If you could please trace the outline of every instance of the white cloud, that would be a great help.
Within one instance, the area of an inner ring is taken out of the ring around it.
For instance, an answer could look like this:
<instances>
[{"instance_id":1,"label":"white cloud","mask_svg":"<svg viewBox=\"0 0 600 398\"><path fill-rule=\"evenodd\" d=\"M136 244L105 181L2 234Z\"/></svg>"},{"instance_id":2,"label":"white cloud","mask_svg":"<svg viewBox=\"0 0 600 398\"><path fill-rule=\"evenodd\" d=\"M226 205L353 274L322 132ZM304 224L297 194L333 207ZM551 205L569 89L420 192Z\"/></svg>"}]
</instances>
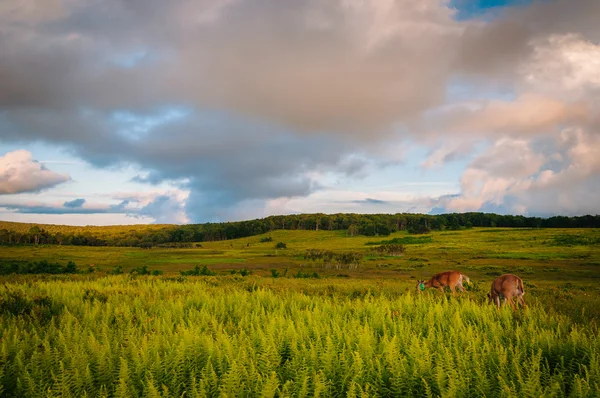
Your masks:
<instances>
[{"instance_id":1,"label":"white cloud","mask_svg":"<svg viewBox=\"0 0 600 398\"><path fill-rule=\"evenodd\" d=\"M507 212L522 214L538 214L542 215L559 214L571 215L596 214L600 212L600 204L597 200L600 190L600 138L597 134L587 133L581 129L567 129L543 143L521 139L504 138L475 158L463 173L461 180L461 194L456 197L445 198L443 202L446 210L459 212L501 209Z\"/></svg>"},{"instance_id":2,"label":"white cloud","mask_svg":"<svg viewBox=\"0 0 600 398\"><path fill-rule=\"evenodd\" d=\"M561 35L551 35L533 42L534 50L529 61L523 64L520 69L520 73L525 85L539 92L559 96L562 100L577 99L592 93L599 94L600 86L600 45L594 43L577 34L563 34Z\"/></svg>"},{"instance_id":3,"label":"white cloud","mask_svg":"<svg viewBox=\"0 0 600 398\"><path fill-rule=\"evenodd\" d=\"M0 194L15 194L25 192L35 192L52 187L56 185L71 180L68 175L56 173L48 169L44 165L32 159L32 155L29 151L23 150L17 150L6 154L0 157Z\"/></svg>"}]
</instances>

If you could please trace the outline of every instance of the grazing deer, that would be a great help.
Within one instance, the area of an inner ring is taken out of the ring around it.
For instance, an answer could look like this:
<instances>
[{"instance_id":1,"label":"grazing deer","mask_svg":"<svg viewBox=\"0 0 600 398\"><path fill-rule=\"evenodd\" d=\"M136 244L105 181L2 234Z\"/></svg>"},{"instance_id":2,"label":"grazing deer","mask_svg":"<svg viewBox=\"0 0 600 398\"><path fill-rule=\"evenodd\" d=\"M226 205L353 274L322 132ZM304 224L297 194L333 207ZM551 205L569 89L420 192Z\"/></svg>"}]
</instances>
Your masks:
<instances>
[{"instance_id":1,"label":"grazing deer","mask_svg":"<svg viewBox=\"0 0 600 398\"><path fill-rule=\"evenodd\" d=\"M490 292L487 295L488 299L488 303L494 302L498 310L500 307L500 297L504 298L503 306L508 301L514 312L517 308L517 307L512 298L516 297L519 303L524 307L526 306L523 297L524 293L525 294L522 280L518 277L512 274L506 274L499 277L492 283Z\"/></svg>"},{"instance_id":2,"label":"grazing deer","mask_svg":"<svg viewBox=\"0 0 600 398\"><path fill-rule=\"evenodd\" d=\"M467 276L456 271L446 271L435 275L428 281L423 280L419 280L416 287L418 292L426 288L433 287L443 292L444 287L448 286L454 295L455 293L455 288L457 288L462 292L466 291L465 290L462 285L463 279L469 284L470 280Z\"/></svg>"}]
</instances>

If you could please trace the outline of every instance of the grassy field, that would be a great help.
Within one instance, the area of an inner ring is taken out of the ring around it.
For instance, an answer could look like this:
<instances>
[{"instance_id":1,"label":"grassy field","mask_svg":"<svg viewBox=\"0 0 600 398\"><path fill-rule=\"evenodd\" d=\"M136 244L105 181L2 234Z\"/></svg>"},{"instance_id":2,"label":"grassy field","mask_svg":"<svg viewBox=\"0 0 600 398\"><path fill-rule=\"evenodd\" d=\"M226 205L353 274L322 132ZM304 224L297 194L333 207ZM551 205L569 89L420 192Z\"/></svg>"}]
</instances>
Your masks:
<instances>
[{"instance_id":1,"label":"grassy field","mask_svg":"<svg viewBox=\"0 0 600 398\"><path fill-rule=\"evenodd\" d=\"M365 258L358 269L350 271L351 275L359 277L384 276L396 277L419 276L436 271L452 268L480 277L510 269L522 269L524 274L542 283L574 279L579 283L595 285L600 275L600 244L581 244L589 241L600 242L600 230L556 229L476 229L442 232L434 232L424 237L412 236L399 232L385 238L347 237L343 231L275 231L269 234L235 240L214 242L203 242L200 247L185 249L146 249L122 247L90 247L49 245L45 246L6 246L0 248L0 260L45 260L65 262L73 261L82 269L91 264L106 270L119 264L126 270L143 265L169 273L192 268L196 265L209 265L218 270L245 268L251 269L260 275L268 275L271 268L286 267L292 269L313 267L325 275L336 274L336 270L320 269L302 258L306 249L325 249L337 252L356 251L364 253ZM397 257L375 255L369 250L373 247L367 244L393 239L407 243L405 255ZM275 250L276 242L285 242L287 249ZM271 236L273 242L260 242L267 236Z\"/></svg>"},{"instance_id":2,"label":"grassy field","mask_svg":"<svg viewBox=\"0 0 600 398\"><path fill-rule=\"evenodd\" d=\"M191 249L153 249L58 246L0 247L0 260L75 262L82 270L94 263L97 272L74 275L31 275L5 276L0 291L0 379L3 396L465 396L597 396L600 392L600 337L597 330L600 317L600 231L567 229L497 229L434 232L424 237L397 233L388 237L346 237L343 232L285 231L231 241L207 242ZM493 278L508 271L524 279L528 309L514 315L508 308L498 311L485 303L485 295ZM467 292L455 297L432 290L415 295L416 281L446 269L460 270L472 279ZM326 267L303 259L306 249L325 249L337 252L362 252L365 257L357 269ZM394 240L405 243L406 250L402 256L383 256L372 251L374 242ZM160 277L105 274L119 264L126 272L143 265L166 272ZM218 276L182 277L178 272L198 266L208 266ZM293 278L300 272L319 278ZM252 275L241 277L240 269L252 270ZM287 249L274 249L277 242L285 242ZM269 235L272 242L260 242Z\"/></svg>"}]
</instances>

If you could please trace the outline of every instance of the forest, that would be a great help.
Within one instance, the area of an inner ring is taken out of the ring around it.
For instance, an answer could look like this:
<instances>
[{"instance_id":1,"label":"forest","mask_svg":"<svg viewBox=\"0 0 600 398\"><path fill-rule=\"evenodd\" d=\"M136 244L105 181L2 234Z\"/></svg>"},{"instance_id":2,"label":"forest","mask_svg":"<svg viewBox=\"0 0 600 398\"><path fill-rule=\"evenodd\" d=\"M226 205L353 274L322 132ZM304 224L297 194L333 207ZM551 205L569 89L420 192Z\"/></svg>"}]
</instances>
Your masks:
<instances>
[{"instance_id":1,"label":"forest","mask_svg":"<svg viewBox=\"0 0 600 398\"><path fill-rule=\"evenodd\" d=\"M386 236L394 232L403 231L413 234L419 234L442 230L456 230L474 227L541 228L600 228L600 215L573 216L575 217L557 216L546 218L473 212L433 215L401 213L393 214L302 214L271 216L265 218L245 221L180 225L146 225L101 227L97 226L78 227L72 226L0 222L0 245L45 245L49 244L85 246L119 246L149 248L154 247L172 247L179 248L190 247L192 242L205 242L235 239L258 235L276 230L310 230L347 231L347 236Z\"/></svg>"}]
</instances>

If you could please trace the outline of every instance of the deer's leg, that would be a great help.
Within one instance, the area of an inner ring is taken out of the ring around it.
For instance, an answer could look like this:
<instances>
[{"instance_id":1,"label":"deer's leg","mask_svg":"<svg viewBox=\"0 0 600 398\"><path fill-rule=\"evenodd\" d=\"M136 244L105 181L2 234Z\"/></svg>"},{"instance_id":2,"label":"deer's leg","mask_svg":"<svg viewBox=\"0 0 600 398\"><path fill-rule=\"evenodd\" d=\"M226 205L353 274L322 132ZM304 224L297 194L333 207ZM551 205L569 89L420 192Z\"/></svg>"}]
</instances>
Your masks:
<instances>
[{"instance_id":1,"label":"deer's leg","mask_svg":"<svg viewBox=\"0 0 600 398\"><path fill-rule=\"evenodd\" d=\"M451 285L449 285L449 287L451 291L454 296L456 295L455 287Z\"/></svg>"},{"instance_id":2,"label":"deer's leg","mask_svg":"<svg viewBox=\"0 0 600 398\"><path fill-rule=\"evenodd\" d=\"M508 302L510 305L513 311L516 311L517 308L512 296L508 296L510 297L507 297Z\"/></svg>"},{"instance_id":3,"label":"deer's leg","mask_svg":"<svg viewBox=\"0 0 600 398\"><path fill-rule=\"evenodd\" d=\"M500 298L499 296L495 296L494 300L497 308L499 311L500 307Z\"/></svg>"},{"instance_id":4,"label":"deer's leg","mask_svg":"<svg viewBox=\"0 0 600 398\"><path fill-rule=\"evenodd\" d=\"M523 306L521 307L526 307L525 301L524 300L523 295L519 295L518 298L519 303Z\"/></svg>"},{"instance_id":5,"label":"deer's leg","mask_svg":"<svg viewBox=\"0 0 600 398\"><path fill-rule=\"evenodd\" d=\"M461 285L463 284L458 284L457 287L461 292L465 292L465 290L463 286Z\"/></svg>"}]
</instances>

